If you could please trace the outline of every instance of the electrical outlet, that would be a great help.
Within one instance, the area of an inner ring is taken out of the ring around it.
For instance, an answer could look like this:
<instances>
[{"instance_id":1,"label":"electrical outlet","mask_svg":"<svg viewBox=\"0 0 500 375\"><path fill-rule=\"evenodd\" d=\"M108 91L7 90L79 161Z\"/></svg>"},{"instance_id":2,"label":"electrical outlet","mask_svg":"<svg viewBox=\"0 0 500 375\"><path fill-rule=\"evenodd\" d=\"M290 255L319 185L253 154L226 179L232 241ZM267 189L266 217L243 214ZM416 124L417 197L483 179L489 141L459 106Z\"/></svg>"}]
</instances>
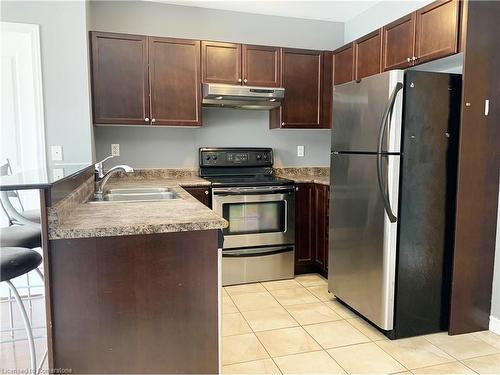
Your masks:
<instances>
[{"instance_id":1,"label":"electrical outlet","mask_svg":"<svg viewBox=\"0 0 500 375\"><path fill-rule=\"evenodd\" d=\"M53 178L54 182L56 180L62 179L64 176L64 169L62 168L53 168L52 170Z\"/></svg>"},{"instance_id":2,"label":"electrical outlet","mask_svg":"<svg viewBox=\"0 0 500 375\"><path fill-rule=\"evenodd\" d=\"M300 157L304 157L304 151L305 153L304 146L302 145L298 145L297 148L297 156Z\"/></svg>"},{"instance_id":3,"label":"electrical outlet","mask_svg":"<svg viewBox=\"0 0 500 375\"><path fill-rule=\"evenodd\" d=\"M114 156L120 156L120 145L118 144L111 144L111 155Z\"/></svg>"},{"instance_id":4,"label":"electrical outlet","mask_svg":"<svg viewBox=\"0 0 500 375\"><path fill-rule=\"evenodd\" d=\"M61 161L63 160L62 147L63 146L57 145L53 146L51 146L51 152L52 160L55 161Z\"/></svg>"}]
</instances>

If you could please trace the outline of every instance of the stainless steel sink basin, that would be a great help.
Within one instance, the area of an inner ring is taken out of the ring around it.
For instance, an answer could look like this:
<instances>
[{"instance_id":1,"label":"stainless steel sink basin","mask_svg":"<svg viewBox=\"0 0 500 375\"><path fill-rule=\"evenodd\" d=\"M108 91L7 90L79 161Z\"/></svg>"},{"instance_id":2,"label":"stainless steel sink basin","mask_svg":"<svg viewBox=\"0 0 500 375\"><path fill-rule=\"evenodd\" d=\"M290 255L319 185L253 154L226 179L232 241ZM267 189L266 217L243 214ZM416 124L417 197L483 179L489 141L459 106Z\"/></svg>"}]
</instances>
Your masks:
<instances>
[{"instance_id":1,"label":"stainless steel sink basin","mask_svg":"<svg viewBox=\"0 0 500 375\"><path fill-rule=\"evenodd\" d=\"M143 187L139 188L119 188L111 189L106 192L109 194L142 194L157 193L170 192L170 188L158 187Z\"/></svg>"},{"instance_id":2,"label":"stainless steel sink basin","mask_svg":"<svg viewBox=\"0 0 500 375\"><path fill-rule=\"evenodd\" d=\"M126 202L149 201L157 201L175 199L179 198L177 194L168 188L153 188L146 187L142 188L127 188L111 189L104 194L102 198L95 196L89 203L117 202Z\"/></svg>"}]
</instances>

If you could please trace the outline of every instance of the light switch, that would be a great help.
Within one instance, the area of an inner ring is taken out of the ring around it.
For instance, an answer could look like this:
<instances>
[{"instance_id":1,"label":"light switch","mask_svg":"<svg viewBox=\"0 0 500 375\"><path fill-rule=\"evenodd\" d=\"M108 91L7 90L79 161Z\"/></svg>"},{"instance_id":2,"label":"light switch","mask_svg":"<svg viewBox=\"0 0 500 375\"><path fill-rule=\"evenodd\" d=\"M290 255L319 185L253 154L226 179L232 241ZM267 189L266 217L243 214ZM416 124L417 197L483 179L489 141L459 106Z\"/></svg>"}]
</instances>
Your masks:
<instances>
[{"instance_id":1,"label":"light switch","mask_svg":"<svg viewBox=\"0 0 500 375\"><path fill-rule=\"evenodd\" d=\"M304 157L304 146L302 145L298 145L297 148L297 156L300 157Z\"/></svg>"},{"instance_id":2,"label":"light switch","mask_svg":"<svg viewBox=\"0 0 500 375\"><path fill-rule=\"evenodd\" d=\"M51 146L51 152L52 160L55 161L61 161L63 160L62 147L63 146L57 145L53 145L55 146Z\"/></svg>"}]
</instances>

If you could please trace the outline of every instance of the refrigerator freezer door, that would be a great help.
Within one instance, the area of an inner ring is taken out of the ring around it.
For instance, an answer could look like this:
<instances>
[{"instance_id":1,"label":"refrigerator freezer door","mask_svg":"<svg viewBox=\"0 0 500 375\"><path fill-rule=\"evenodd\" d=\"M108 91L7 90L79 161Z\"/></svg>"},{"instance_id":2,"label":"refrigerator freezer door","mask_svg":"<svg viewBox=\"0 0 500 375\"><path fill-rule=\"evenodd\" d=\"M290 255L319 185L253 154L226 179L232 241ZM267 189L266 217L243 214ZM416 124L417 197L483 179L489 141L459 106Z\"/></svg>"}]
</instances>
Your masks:
<instances>
[{"instance_id":1,"label":"refrigerator freezer door","mask_svg":"<svg viewBox=\"0 0 500 375\"><path fill-rule=\"evenodd\" d=\"M383 196L380 190L377 174L377 154L331 154L330 227L329 271L328 280L329 290L345 303L369 320L384 330L391 330L393 326L397 222L391 223L384 207ZM386 194L393 211L397 212L400 155L383 155L382 172L385 183Z\"/></svg>"},{"instance_id":2,"label":"refrigerator freezer door","mask_svg":"<svg viewBox=\"0 0 500 375\"><path fill-rule=\"evenodd\" d=\"M394 70L334 87L333 98L333 124L331 150L338 152L377 152L377 146L384 112L390 104L390 98L395 90L397 84L403 82L403 70ZM396 96L388 130L385 135L381 151L387 152L400 153L402 106L402 95L400 91Z\"/></svg>"}]
</instances>

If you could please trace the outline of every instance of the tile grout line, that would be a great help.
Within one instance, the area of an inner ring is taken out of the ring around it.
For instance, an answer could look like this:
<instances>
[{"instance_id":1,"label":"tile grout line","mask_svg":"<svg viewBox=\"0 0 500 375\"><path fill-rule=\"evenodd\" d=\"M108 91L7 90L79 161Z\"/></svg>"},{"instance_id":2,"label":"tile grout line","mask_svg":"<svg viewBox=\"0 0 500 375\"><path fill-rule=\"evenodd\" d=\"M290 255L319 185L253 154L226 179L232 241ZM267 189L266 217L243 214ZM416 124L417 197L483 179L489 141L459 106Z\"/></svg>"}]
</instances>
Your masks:
<instances>
[{"instance_id":1,"label":"tile grout line","mask_svg":"<svg viewBox=\"0 0 500 375\"><path fill-rule=\"evenodd\" d=\"M414 371L431 368L432 367L438 366L445 365L453 363L459 363L463 365L469 369L470 370L477 374L479 374L478 373L464 364L457 360L457 361L452 362L448 362L440 364L434 365L425 366L416 368L412 370L408 370L413 374L414 374Z\"/></svg>"},{"instance_id":2,"label":"tile grout line","mask_svg":"<svg viewBox=\"0 0 500 375\"><path fill-rule=\"evenodd\" d=\"M313 341L317 343L317 344L321 349L321 351L325 352L346 374L350 374L346 371L346 369L341 366L328 352L316 339L305 330L301 324L297 321L297 322L302 329ZM286 310L286 307L282 305L281 304L278 300L277 302ZM298 354L303 354L301 353L295 353ZM306 290L307 288L303 286ZM294 319L296 319L292 317L294 316L291 317ZM323 302L321 301L320 301L321 303Z\"/></svg>"},{"instance_id":3,"label":"tile grout line","mask_svg":"<svg viewBox=\"0 0 500 375\"><path fill-rule=\"evenodd\" d=\"M468 358L460 359L456 357L443 348L433 343L426 338L427 335L423 335L422 338L435 347L447 354L451 357L455 359L456 361L461 362L464 360L468 360L470 359L482 357L495 354L499 354L500 352L497 348L491 345L485 341L475 336L474 336L484 343L496 349L497 351L496 353L492 353L487 355L482 355Z\"/></svg>"},{"instance_id":4,"label":"tile grout line","mask_svg":"<svg viewBox=\"0 0 500 375\"><path fill-rule=\"evenodd\" d=\"M243 313L228 293L233 303L240 314L250 328L252 332L252 333L256 338L260 344L264 349L269 357L272 361L280 373L283 374L282 370L281 369L274 360L267 349L263 344L252 327L248 322ZM262 286L262 285L263 284L259 283L258 284ZM274 298L269 292L266 293L268 293ZM223 354L224 353L221 353L221 358ZM238 362L241 363L246 363L244 362ZM263 288L267 291L265 287ZM248 361L246 362L250 362L252 361Z\"/></svg>"},{"instance_id":5,"label":"tile grout line","mask_svg":"<svg viewBox=\"0 0 500 375\"><path fill-rule=\"evenodd\" d=\"M412 372L410 368L409 368L392 355L379 345L378 344L379 341L386 341L384 340L379 340L375 341L371 341L379 348L391 358L392 358L398 363L406 369L407 371ZM389 342L391 342L390 338L389 340L388 338Z\"/></svg>"},{"instance_id":6,"label":"tile grout line","mask_svg":"<svg viewBox=\"0 0 500 375\"><path fill-rule=\"evenodd\" d=\"M412 369L404 365L393 356L385 350L379 345L378 344L381 340L379 341L374 342L379 348L385 352L391 357L393 358L400 363L401 363L402 366L408 369L408 371L412 372L413 374L412 370L423 368L423 367L416 368ZM439 364L431 365L434 366L441 365L454 362L458 360L452 356L451 356L455 361L444 362ZM399 340L389 340L390 343L393 343ZM442 351L440 348L430 343L433 346ZM447 353L443 351L445 354L449 354ZM417 337L422 337L420 336L414 336ZM412 338L407 338L410 339L415 337L410 337ZM432 366L428 366L426 367L430 367Z\"/></svg>"},{"instance_id":7,"label":"tile grout line","mask_svg":"<svg viewBox=\"0 0 500 375\"><path fill-rule=\"evenodd\" d=\"M320 351L324 351L345 373L349 373L333 358L332 358L323 346L306 331L303 327L290 313L286 308L284 304L283 306L272 293L261 283L259 283L271 296L280 306L282 308L283 308L305 333L307 335L315 342L316 342L320 349L318 350L303 352L289 354L294 355L315 352ZM281 369L274 360L274 356L273 358L260 340L257 334L249 324L250 328L254 333L257 339L261 344L264 348L279 370L282 372ZM312 296L318 299L317 301L309 303L323 303L323 301L319 300L316 296L309 291L308 291ZM243 313L233 301L233 302L245 321L248 322L244 316ZM300 289L302 288L307 290L307 288L298 282L302 286L295 288L285 288L288 289ZM286 328L281 328L269 330L262 331L260 332L276 331L282 329L287 329ZM346 320L338 314L343 320ZM276 289L279 290L285 290L283 289ZM300 303L303 304L309 304L307 303ZM287 327L290 328L295 328L293 327ZM258 311L257 309L253 311ZM283 357L282 355L278 357Z\"/></svg>"},{"instance_id":8,"label":"tile grout line","mask_svg":"<svg viewBox=\"0 0 500 375\"><path fill-rule=\"evenodd\" d=\"M378 345L377 346L377 342L382 341L387 341L383 339L377 340L373 340L367 336L371 341L371 343L373 343L375 345L391 358L397 362L399 364L405 369L411 372L411 370L406 366L402 363L396 358L389 353L384 350L383 348ZM348 320L347 318L346 321L346 322L355 328ZM388 338L387 339L390 341Z\"/></svg>"}]
</instances>

